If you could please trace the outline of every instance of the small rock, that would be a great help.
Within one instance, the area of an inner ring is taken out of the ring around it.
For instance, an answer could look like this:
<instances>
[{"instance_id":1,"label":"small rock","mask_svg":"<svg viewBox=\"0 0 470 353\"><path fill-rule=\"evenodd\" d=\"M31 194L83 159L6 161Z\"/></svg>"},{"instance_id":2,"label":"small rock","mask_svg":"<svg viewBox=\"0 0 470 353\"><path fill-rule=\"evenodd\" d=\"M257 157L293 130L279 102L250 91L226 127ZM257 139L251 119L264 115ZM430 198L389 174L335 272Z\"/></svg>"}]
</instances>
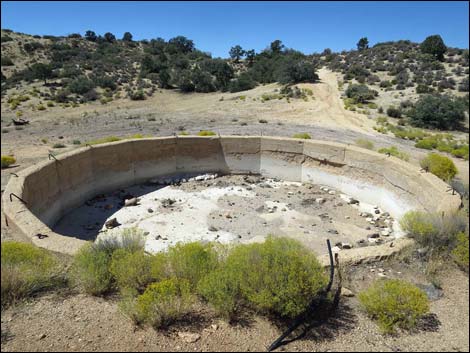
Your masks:
<instances>
[{"instance_id":1,"label":"small rock","mask_svg":"<svg viewBox=\"0 0 470 353\"><path fill-rule=\"evenodd\" d=\"M326 202L326 199L322 198L316 198L315 201L316 202L320 204L322 204Z\"/></svg>"},{"instance_id":2,"label":"small rock","mask_svg":"<svg viewBox=\"0 0 470 353\"><path fill-rule=\"evenodd\" d=\"M148 210L146 210L150 213L153 213L154 212L152 208L148 208Z\"/></svg>"},{"instance_id":3,"label":"small rock","mask_svg":"<svg viewBox=\"0 0 470 353\"><path fill-rule=\"evenodd\" d=\"M198 341L201 337L200 334L187 332L178 332L178 336L184 341L187 343L194 343Z\"/></svg>"},{"instance_id":4,"label":"small rock","mask_svg":"<svg viewBox=\"0 0 470 353\"><path fill-rule=\"evenodd\" d=\"M331 250L333 251L331 252L338 252L342 250L337 246L334 246Z\"/></svg>"},{"instance_id":5,"label":"small rock","mask_svg":"<svg viewBox=\"0 0 470 353\"><path fill-rule=\"evenodd\" d=\"M111 229L119 226L120 224L117 220L116 218L113 218L105 222L105 226L107 229Z\"/></svg>"},{"instance_id":6,"label":"small rock","mask_svg":"<svg viewBox=\"0 0 470 353\"><path fill-rule=\"evenodd\" d=\"M345 297L353 297L355 296L353 292L347 288L343 287L341 289L341 295Z\"/></svg>"},{"instance_id":7,"label":"small rock","mask_svg":"<svg viewBox=\"0 0 470 353\"><path fill-rule=\"evenodd\" d=\"M124 201L124 207L135 206L138 204L139 199L135 197L134 198L128 199Z\"/></svg>"}]
</instances>

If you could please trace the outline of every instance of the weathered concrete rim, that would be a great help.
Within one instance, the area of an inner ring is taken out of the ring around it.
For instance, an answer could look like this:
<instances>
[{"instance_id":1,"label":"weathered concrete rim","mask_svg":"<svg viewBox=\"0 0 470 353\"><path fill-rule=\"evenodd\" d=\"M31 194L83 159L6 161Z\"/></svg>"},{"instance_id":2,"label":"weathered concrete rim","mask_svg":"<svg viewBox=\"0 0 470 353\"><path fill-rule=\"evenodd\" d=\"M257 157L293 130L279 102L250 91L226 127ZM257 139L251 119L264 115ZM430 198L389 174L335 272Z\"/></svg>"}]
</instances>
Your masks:
<instances>
[{"instance_id":1,"label":"weathered concrete rim","mask_svg":"<svg viewBox=\"0 0 470 353\"><path fill-rule=\"evenodd\" d=\"M410 209L450 213L456 211L461 205L460 197L451 193L445 183L430 173L424 173L414 166L394 157L390 157L354 146L333 142L278 137L256 136L171 136L125 140L84 147L57 156L55 160L46 160L19 172L17 177L11 178L3 194L3 207L8 226L14 228L26 239L41 247L58 252L74 254L86 241L54 233L51 228L64 214L93 196L122 187L144 182L156 177L194 172L249 173L281 178L285 180L317 183L332 187L369 203L374 203L388 210L397 218ZM409 243L409 239L401 239L394 242L394 248L380 246L354 249L340 252L342 258L349 257L356 262L365 257L381 259L388 256ZM10 194L17 195L20 199L13 197L10 202ZM43 234L48 236L41 239L36 235Z\"/></svg>"}]
</instances>

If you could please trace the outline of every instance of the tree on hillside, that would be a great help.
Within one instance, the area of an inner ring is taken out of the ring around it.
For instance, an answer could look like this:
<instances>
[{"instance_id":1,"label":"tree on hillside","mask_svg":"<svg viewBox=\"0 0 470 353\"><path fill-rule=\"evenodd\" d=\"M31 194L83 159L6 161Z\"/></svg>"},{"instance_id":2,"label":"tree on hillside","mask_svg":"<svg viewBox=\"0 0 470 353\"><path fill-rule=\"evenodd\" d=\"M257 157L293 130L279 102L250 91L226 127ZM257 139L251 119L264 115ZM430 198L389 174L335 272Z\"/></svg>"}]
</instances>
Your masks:
<instances>
[{"instance_id":1,"label":"tree on hillside","mask_svg":"<svg viewBox=\"0 0 470 353\"><path fill-rule=\"evenodd\" d=\"M253 49L246 51L245 56L246 54L246 59L249 67L250 66L253 64L255 57L256 54L254 49Z\"/></svg>"},{"instance_id":2,"label":"tree on hillside","mask_svg":"<svg viewBox=\"0 0 470 353\"><path fill-rule=\"evenodd\" d=\"M53 73L51 65L47 64L40 63L36 63L31 66L31 72L33 76L34 79L39 79L44 80L44 84L47 84L47 79L52 77Z\"/></svg>"},{"instance_id":3,"label":"tree on hillside","mask_svg":"<svg viewBox=\"0 0 470 353\"><path fill-rule=\"evenodd\" d=\"M104 38L108 43L112 43L116 41L116 37L110 32L108 32L104 34Z\"/></svg>"},{"instance_id":4,"label":"tree on hillside","mask_svg":"<svg viewBox=\"0 0 470 353\"><path fill-rule=\"evenodd\" d=\"M443 129L454 129L459 128L461 124L465 119L465 107L462 102L454 97L446 95L426 95L420 97L415 106L410 112L410 120L411 124L420 127Z\"/></svg>"},{"instance_id":5,"label":"tree on hillside","mask_svg":"<svg viewBox=\"0 0 470 353\"><path fill-rule=\"evenodd\" d=\"M245 52L240 45L235 45L237 46L232 47L229 52L230 57L236 62L239 62L240 58L245 55Z\"/></svg>"},{"instance_id":6,"label":"tree on hillside","mask_svg":"<svg viewBox=\"0 0 470 353\"><path fill-rule=\"evenodd\" d=\"M191 52L195 49L194 43L193 41L183 36L176 36L178 37L171 38L168 43L169 43L175 46L180 52L185 53Z\"/></svg>"},{"instance_id":7,"label":"tree on hillside","mask_svg":"<svg viewBox=\"0 0 470 353\"><path fill-rule=\"evenodd\" d=\"M285 46L283 45L281 40L274 40L270 45L271 52L275 54L281 53Z\"/></svg>"},{"instance_id":8,"label":"tree on hillside","mask_svg":"<svg viewBox=\"0 0 470 353\"><path fill-rule=\"evenodd\" d=\"M437 58L440 62L444 60L444 55L447 50L447 48L443 40L440 35L431 35L433 36L429 36L421 43L420 48L422 52L426 54L430 54Z\"/></svg>"},{"instance_id":9,"label":"tree on hillside","mask_svg":"<svg viewBox=\"0 0 470 353\"><path fill-rule=\"evenodd\" d=\"M125 32L122 39L124 41L131 42L133 38L132 34L129 32Z\"/></svg>"},{"instance_id":10,"label":"tree on hillside","mask_svg":"<svg viewBox=\"0 0 470 353\"><path fill-rule=\"evenodd\" d=\"M374 90L369 89L367 85L359 84L350 84L346 91L346 96L354 100L354 102L359 103L365 103L375 98L378 94L378 92Z\"/></svg>"},{"instance_id":11,"label":"tree on hillside","mask_svg":"<svg viewBox=\"0 0 470 353\"><path fill-rule=\"evenodd\" d=\"M370 48L369 47L369 43L367 37L364 37L360 39L357 44L357 48L359 51Z\"/></svg>"},{"instance_id":12,"label":"tree on hillside","mask_svg":"<svg viewBox=\"0 0 470 353\"><path fill-rule=\"evenodd\" d=\"M88 41L95 42L97 40L97 36L95 32L90 30L89 30L85 32L85 37Z\"/></svg>"}]
</instances>

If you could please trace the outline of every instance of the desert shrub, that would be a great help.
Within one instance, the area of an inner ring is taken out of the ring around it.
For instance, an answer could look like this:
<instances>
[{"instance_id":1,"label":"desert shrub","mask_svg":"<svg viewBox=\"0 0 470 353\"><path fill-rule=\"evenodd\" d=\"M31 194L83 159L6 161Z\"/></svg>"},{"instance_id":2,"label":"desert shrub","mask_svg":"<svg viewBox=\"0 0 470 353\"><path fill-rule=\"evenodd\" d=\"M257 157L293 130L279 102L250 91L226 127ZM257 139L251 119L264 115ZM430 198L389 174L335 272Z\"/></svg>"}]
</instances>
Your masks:
<instances>
[{"instance_id":1,"label":"desert shrub","mask_svg":"<svg viewBox=\"0 0 470 353\"><path fill-rule=\"evenodd\" d=\"M193 242L184 244L180 243L168 250L167 257L171 275L177 278L188 280L192 288L195 288L200 280L207 274L215 269L218 265L218 256L212 244L203 244L199 242Z\"/></svg>"},{"instance_id":2,"label":"desert shrub","mask_svg":"<svg viewBox=\"0 0 470 353\"><path fill-rule=\"evenodd\" d=\"M458 171L458 170L453 162L450 158L440 155L436 153L429 153L425 158L420 161L420 164L422 168L432 173L437 176L441 179L445 181L449 181L454 178Z\"/></svg>"},{"instance_id":3,"label":"desert shrub","mask_svg":"<svg viewBox=\"0 0 470 353\"><path fill-rule=\"evenodd\" d=\"M424 247L442 254L448 254L454 249L457 243L457 235L465 230L466 226L466 216L461 212L444 216L436 214L426 213L418 211L409 211L400 219L400 224L403 230L407 232L408 236L414 239L420 247Z\"/></svg>"},{"instance_id":4,"label":"desert shrub","mask_svg":"<svg viewBox=\"0 0 470 353\"><path fill-rule=\"evenodd\" d=\"M293 138L302 139L311 139L311 136L307 133L297 133L292 136Z\"/></svg>"},{"instance_id":5,"label":"desert shrub","mask_svg":"<svg viewBox=\"0 0 470 353\"><path fill-rule=\"evenodd\" d=\"M437 145L436 141L429 139L421 139L423 140L419 140L415 145L415 147L423 149L431 150L437 147Z\"/></svg>"},{"instance_id":6,"label":"desert shrub","mask_svg":"<svg viewBox=\"0 0 470 353\"><path fill-rule=\"evenodd\" d=\"M1 59L1 66L13 66L14 64L11 58L7 56L2 56Z\"/></svg>"},{"instance_id":7,"label":"desert shrub","mask_svg":"<svg viewBox=\"0 0 470 353\"><path fill-rule=\"evenodd\" d=\"M101 295L111 290L112 286L112 276L109 270L110 260L111 256L103 250L99 250L92 244L88 244L81 249L74 258L74 262L71 271L71 278L73 283L86 293L94 295Z\"/></svg>"},{"instance_id":8,"label":"desert shrub","mask_svg":"<svg viewBox=\"0 0 470 353\"><path fill-rule=\"evenodd\" d=\"M234 267L226 266L210 273L201 280L197 288L198 293L212 305L219 315L223 316L225 319L232 320L235 316L242 302L242 296L240 286L239 275Z\"/></svg>"},{"instance_id":9,"label":"desert shrub","mask_svg":"<svg viewBox=\"0 0 470 353\"><path fill-rule=\"evenodd\" d=\"M233 93L252 89L252 88L256 87L256 83L249 74L245 73L242 73L235 79L230 82L228 86L229 87L229 91Z\"/></svg>"},{"instance_id":10,"label":"desert shrub","mask_svg":"<svg viewBox=\"0 0 470 353\"><path fill-rule=\"evenodd\" d=\"M352 99L357 103L365 103L370 100L374 99L377 95L378 93L375 91L370 89L365 85L355 84L351 84L353 85L349 85L346 91L346 95L347 97Z\"/></svg>"},{"instance_id":11,"label":"desert shrub","mask_svg":"<svg viewBox=\"0 0 470 353\"><path fill-rule=\"evenodd\" d=\"M146 98L143 90L136 90L138 91L134 91L129 94L129 98L132 100L145 100Z\"/></svg>"},{"instance_id":12,"label":"desert shrub","mask_svg":"<svg viewBox=\"0 0 470 353\"><path fill-rule=\"evenodd\" d=\"M95 83L84 76L80 76L73 80L68 84L68 88L70 92L78 94L84 94L86 93L95 87Z\"/></svg>"},{"instance_id":13,"label":"desert shrub","mask_svg":"<svg viewBox=\"0 0 470 353\"><path fill-rule=\"evenodd\" d=\"M389 154L402 160L407 161L409 160L409 156L407 153L399 151L396 146L393 146L389 148L382 148L377 151L380 153L385 154Z\"/></svg>"},{"instance_id":14,"label":"desert shrub","mask_svg":"<svg viewBox=\"0 0 470 353\"><path fill-rule=\"evenodd\" d=\"M31 244L15 242L1 242L1 303L2 307L11 304L20 299L32 296L37 292L58 287L65 284L65 280L64 276L60 274L62 269L58 262L50 253L43 249L39 249Z\"/></svg>"},{"instance_id":15,"label":"desert shrub","mask_svg":"<svg viewBox=\"0 0 470 353\"><path fill-rule=\"evenodd\" d=\"M367 289L359 294L359 300L362 307L370 317L378 322L379 326L384 333L392 333L396 332L397 328L406 329L413 329L417 324L420 318L429 312L429 302L425 293L415 286L407 282L400 280L377 280Z\"/></svg>"},{"instance_id":16,"label":"desert shrub","mask_svg":"<svg viewBox=\"0 0 470 353\"><path fill-rule=\"evenodd\" d=\"M1 169L8 168L8 167L16 162L16 159L12 156L1 156Z\"/></svg>"},{"instance_id":17,"label":"desert shrub","mask_svg":"<svg viewBox=\"0 0 470 353\"><path fill-rule=\"evenodd\" d=\"M398 118L400 118L402 113L400 109L398 108L393 107L389 107L386 112L389 117Z\"/></svg>"},{"instance_id":18,"label":"desert shrub","mask_svg":"<svg viewBox=\"0 0 470 353\"><path fill-rule=\"evenodd\" d=\"M71 277L75 285L88 294L97 295L104 294L114 289L115 279L110 270L113 254L119 250L129 253L139 252L143 251L144 242L141 233L135 229L125 229L120 236L112 237L107 237L86 245L80 249L74 259L71 270ZM132 282L127 275L122 273L122 283ZM137 279L133 279L135 283L139 281ZM119 268L116 265L115 269Z\"/></svg>"},{"instance_id":19,"label":"desert shrub","mask_svg":"<svg viewBox=\"0 0 470 353\"><path fill-rule=\"evenodd\" d=\"M455 248L451 251L455 261L459 266L468 271L469 267L469 236L463 232L459 232L456 238L456 244Z\"/></svg>"},{"instance_id":20,"label":"desert shrub","mask_svg":"<svg viewBox=\"0 0 470 353\"><path fill-rule=\"evenodd\" d=\"M149 283L150 284L154 279L152 272L152 257L147 255L142 251L129 252L129 251L122 249L118 249L113 252L109 270L111 274L114 278L117 286L121 292L132 292L137 293L143 291Z\"/></svg>"},{"instance_id":21,"label":"desert shrub","mask_svg":"<svg viewBox=\"0 0 470 353\"><path fill-rule=\"evenodd\" d=\"M42 104L38 104L40 105L37 105L36 109L40 111L46 110L46 107Z\"/></svg>"},{"instance_id":22,"label":"desert shrub","mask_svg":"<svg viewBox=\"0 0 470 353\"><path fill-rule=\"evenodd\" d=\"M360 147L372 150L374 149L374 143L372 141L365 139L358 139L355 141L356 145L358 145Z\"/></svg>"},{"instance_id":23,"label":"desert shrub","mask_svg":"<svg viewBox=\"0 0 470 353\"><path fill-rule=\"evenodd\" d=\"M99 139L87 141L86 144L93 145L105 143L120 141L121 139L121 138L114 136L110 136L108 137L107 137Z\"/></svg>"},{"instance_id":24,"label":"desert shrub","mask_svg":"<svg viewBox=\"0 0 470 353\"><path fill-rule=\"evenodd\" d=\"M149 324L156 328L165 327L169 325L181 317L189 311L193 301L190 289L190 283L183 279L173 278L152 284L146 289L144 293L137 298L135 304L135 316L138 321Z\"/></svg>"},{"instance_id":25,"label":"desert shrub","mask_svg":"<svg viewBox=\"0 0 470 353\"><path fill-rule=\"evenodd\" d=\"M54 148L65 148L66 146L64 144L60 143L56 143L51 147Z\"/></svg>"},{"instance_id":26,"label":"desert shrub","mask_svg":"<svg viewBox=\"0 0 470 353\"><path fill-rule=\"evenodd\" d=\"M433 93L434 91L435 90L431 87L427 85L423 84L419 84L416 89L416 93L420 94Z\"/></svg>"},{"instance_id":27,"label":"desert shrub","mask_svg":"<svg viewBox=\"0 0 470 353\"><path fill-rule=\"evenodd\" d=\"M324 288L327 282L327 278L320 264L314 255L303 247L300 243L292 239L268 237L264 243L258 244L241 245L233 249L228 256L223 268L228 269L229 273L237 274L240 292L246 302L251 306L261 312L277 314L283 317L293 317L304 311L312 298Z\"/></svg>"},{"instance_id":28,"label":"desert shrub","mask_svg":"<svg viewBox=\"0 0 470 353\"><path fill-rule=\"evenodd\" d=\"M466 160L470 159L469 158L469 146L467 143L466 145L460 146L451 150L450 153L454 156L458 158L462 158Z\"/></svg>"},{"instance_id":29,"label":"desert shrub","mask_svg":"<svg viewBox=\"0 0 470 353\"><path fill-rule=\"evenodd\" d=\"M215 136L216 134L215 132L206 130L203 130L197 133L198 136Z\"/></svg>"},{"instance_id":30,"label":"desert shrub","mask_svg":"<svg viewBox=\"0 0 470 353\"><path fill-rule=\"evenodd\" d=\"M414 107L409 114L411 124L420 127L424 127L440 129L450 129L459 128L461 123L465 118L465 106L457 99L453 97L445 95L424 95L419 98Z\"/></svg>"}]
</instances>

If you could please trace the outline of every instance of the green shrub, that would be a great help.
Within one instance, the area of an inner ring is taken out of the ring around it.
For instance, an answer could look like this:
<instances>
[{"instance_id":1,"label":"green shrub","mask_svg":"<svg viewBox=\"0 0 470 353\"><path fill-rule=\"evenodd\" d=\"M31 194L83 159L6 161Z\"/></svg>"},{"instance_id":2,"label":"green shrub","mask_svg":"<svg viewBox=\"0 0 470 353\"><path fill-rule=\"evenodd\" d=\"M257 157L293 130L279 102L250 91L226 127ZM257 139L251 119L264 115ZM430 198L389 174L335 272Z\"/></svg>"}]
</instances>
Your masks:
<instances>
[{"instance_id":1,"label":"green shrub","mask_svg":"<svg viewBox=\"0 0 470 353\"><path fill-rule=\"evenodd\" d=\"M40 111L46 110L46 107L44 105L40 104L35 108Z\"/></svg>"},{"instance_id":2,"label":"green shrub","mask_svg":"<svg viewBox=\"0 0 470 353\"><path fill-rule=\"evenodd\" d=\"M355 142L357 143L355 144L362 148L367 148L365 149L373 150L374 148L374 143L372 141L365 139L357 139Z\"/></svg>"},{"instance_id":3,"label":"green shrub","mask_svg":"<svg viewBox=\"0 0 470 353\"><path fill-rule=\"evenodd\" d=\"M395 146L393 146L389 148L382 148L377 151L380 153L385 154L389 154L402 160L407 161L409 160L409 156L407 153L399 151Z\"/></svg>"},{"instance_id":4,"label":"green shrub","mask_svg":"<svg viewBox=\"0 0 470 353\"><path fill-rule=\"evenodd\" d=\"M93 244L86 244L75 256L71 271L71 276L73 283L86 293L94 295L100 295L110 291L112 288L112 276L109 270L111 256L109 254L102 250L97 249Z\"/></svg>"},{"instance_id":5,"label":"green shrub","mask_svg":"<svg viewBox=\"0 0 470 353\"><path fill-rule=\"evenodd\" d=\"M239 308L243 298L241 293L240 284L240 274L236 272L236 268L229 266L224 266L224 267L210 273L200 281L197 289L198 293L212 305L218 314L229 320L229 321L233 319Z\"/></svg>"},{"instance_id":6,"label":"green shrub","mask_svg":"<svg viewBox=\"0 0 470 353\"><path fill-rule=\"evenodd\" d=\"M198 135L199 136L212 136L216 135L216 133L212 131L204 130L203 130L199 132Z\"/></svg>"},{"instance_id":7,"label":"green shrub","mask_svg":"<svg viewBox=\"0 0 470 353\"><path fill-rule=\"evenodd\" d=\"M401 226L404 231L408 233L408 236L414 239L420 247L425 247L436 251L442 254L448 254L455 248L457 241L457 235L465 230L467 221L466 216L460 212L442 216L442 215L426 213L418 211L409 211L404 215L400 221Z\"/></svg>"},{"instance_id":8,"label":"green shrub","mask_svg":"<svg viewBox=\"0 0 470 353\"><path fill-rule=\"evenodd\" d=\"M129 96L131 100L145 100L146 98L143 90L138 90L133 92L132 91Z\"/></svg>"},{"instance_id":9,"label":"green shrub","mask_svg":"<svg viewBox=\"0 0 470 353\"><path fill-rule=\"evenodd\" d=\"M1 303L2 307L9 305L20 299L29 297L40 291L54 288L65 284L65 279L61 273L61 267L56 259L47 251L26 243L10 242L1 242Z\"/></svg>"},{"instance_id":10,"label":"green shrub","mask_svg":"<svg viewBox=\"0 0 470 353\"><path fill-rule=\"evenodd\" d=\"M146 255L143 250L140 251L130 252L124 249L118 249L113 252L109 270L116 282L117 287L123 292L133 292L137 294L145 289L147 285L154 281L154 277L152 275L152 256Z\"/></svg>"},{"instance_id":11,"label":"green shrub","mask_svg":"<svg viewBox=\"0 0 470 353\"><path fill-rule=\"evenodd\" d=\"M93 145L99 144L113 142L122 140L121 139L121 138L114 136L111 136L107 137L94 140L89 140L91 141L86 142L86 144Z\"/></svg>"},{"instance_id":12,"label":"green shrub","mask_svg":"<svg viewBox=\"0 0 470 353\"><path fill-rule=\"evenodd\" d=\"M421 167L437 176L441 179L447 182L454 178L458 171L458 170L452 160L447 157L434 153L429 153L428 156L421 160L420 163Z\"/></svg>"},{"instance_id":13,"label":"green shrub","mask_svg":"<svg viewBox=\"0 0 470 353\"><path fill-rule=\"evenodd\" d=\"M12 156L1 156L1 169L3 169L8 168L8 167L16 162L16 159Z\"/></svg>"},{"instance_id":14,"label":"green shrub","mask_svg":"<svg viewBox=\"0 0 470 353\"><path fill-rule=\"evenodd\" d=\"M465 117L465 106L457 99L455 97L443 95L424 95L419 98L414 107L409 114L411 124L420 127L440 129L452 129L459 128Z\"/></svg>"},{"instance_id":15,"label":"green shrub","mask_svg":"<svg viewBox=\"0 0 470 353\"><path fill-rule=\"evenodd\" d=\"M324 288L327 282L327 278L315 256L296 241L288 238L274 238L269 236L263 244L255 244L241 245L234 248L229 254L219 273L212 275L217 278L208 278L205 283L204 297L220 310L227 310L229 315L240 295L250 306L261 312L275 314L285 317L293 317L303 312L312 298ZM225 296L228 302L225 308L221 302ZM216 286L211 289L207 286Z\"/></svg>"},{"instance_id":16,"label":"green shrub","mask_svg":"<svg viewBox=\"0 0 470 353\"><path fill-rule=\"evenodd\" d=\"M389 117L398 118L400 118L402 113L400 109L393 107L389 107L386 112Z\"/></svg>"},{"instance_id":17,"label":"green shrub","mask_svg":"<svg viewBox=\"0 0 470 353\"><path fill-rule=\"evenodd\" d=\"M297 133L292 136L293 138L302 139L311 139L311 136L307 133Z\"/></svg>"},{"instance_id":18,"label":"green shrub","mask_svg":"<svg viewBox=\"0 0 470 353\"><path fill-rule=\"evenodd\" d=\"M180 243L169 249L167 257L171 275L177 278L184 279L190 283L192 288L195 288L200 280L206 275L215 269L218 265L218 256L212 244L203 244L199 242L193 242L184 244Z\"/></svg>"},{"instance_id":19,"label":"green shrub","mask_svg":"<svg viewBox=\"0 0 470 353\"><path fill-rule=\"evenodd\" d=\"M466 160L469 160L469 145L467 144L468 145L461 146L457 148L453 149L452 149L450 153L454 156L458 158L462 158Z\"/></svg>"},{"instance_id":20,"label":"green shrub","mask_svg":"<svg viewBox=\"0 0 470 353\"><path fill-rule=\"evenodd\" d=\"M369 89L367 85L359 84L352 84L350 85L349 85L345 92L347 97L352 99L356 103L366 103L370 100L374 99L378 94L378 92L373 90Z\"/></svg>"},{"instance_id":21,"label":"green shrub","mask_svg":"<svg viewBox=\"0 0 470 353\"><path fill-rule=\"evenodd\" d=\"M370 317L378 322L379 326L384 333L395 333L397 328L406 329L410 329L415 328L420 318L429 312L429 304L427 296L422 290L411 284L401 280L378 280L367 289L359 294L359 300L362 307Z\"/></svg>"},{"instance_id":22,"label":"green shrub","mask_svg":"<svg viewBox=\"0 0 470 353\"><path fill-rule=\"evenodd\" d=\"M65 148L66 146L64 144L60 143L56 143L51 147L56 148Z\"/></svg>"},{"instance_id":23,"label":"green shrub","mask_svg":"<svg viewBox=\"0 0 470 353\"><path fill-rule=\"evenodd\" d=\"M464 269L468 271L469 267L469 236L463 232L459 232L457 236L457 243L455 247L452 252L452 254L457 264Z\"/></svg>"},{"instance_id":24,"label":"green shrub","mask_svg":"<svg viewBox=\"0 0 470 353\"><path fill-rule=\"evenodd\" d=\"M71 271L72 279L75 284L86 293L94 295L99 295L104 294L114 289L115 283L115 278L110 270L113 254L119 250L129 253L139 252L142 253L144 244L142 234L137 229L132 228L124 230L120 236L103 238L98 240L94 243L86 244L75 256ZM126 273L120 274L121 284L131 283L135 283L139 281ZM117 273L118 265L114 268Z\"/></svg>"},{"instance_id":25,"label":"green shrub","mask_svg":"<svg viewBox=\"0 0 470 353\"><path fill-rule=\"evenodd\" d=\"M437 147L437 143L435 141L428 139L422 139L415 144L415 147L423 149L431 150Z\"/></svg>"},{"instance_id":26,"label":"green shrub","mask_svg":"<svg viewBox=\"0 0 470 353\"><path fill-rule=\"evenodd\" d=\"M190 291L190 284L187 280L172 278L161 282L152 284L146 289L144 293L137 298L135 304L135 315L137 320L151 325L156 328L165 327L169 325L180 318L189 311L193 302L193 298Z\"/></svg>"}]
</instances>

